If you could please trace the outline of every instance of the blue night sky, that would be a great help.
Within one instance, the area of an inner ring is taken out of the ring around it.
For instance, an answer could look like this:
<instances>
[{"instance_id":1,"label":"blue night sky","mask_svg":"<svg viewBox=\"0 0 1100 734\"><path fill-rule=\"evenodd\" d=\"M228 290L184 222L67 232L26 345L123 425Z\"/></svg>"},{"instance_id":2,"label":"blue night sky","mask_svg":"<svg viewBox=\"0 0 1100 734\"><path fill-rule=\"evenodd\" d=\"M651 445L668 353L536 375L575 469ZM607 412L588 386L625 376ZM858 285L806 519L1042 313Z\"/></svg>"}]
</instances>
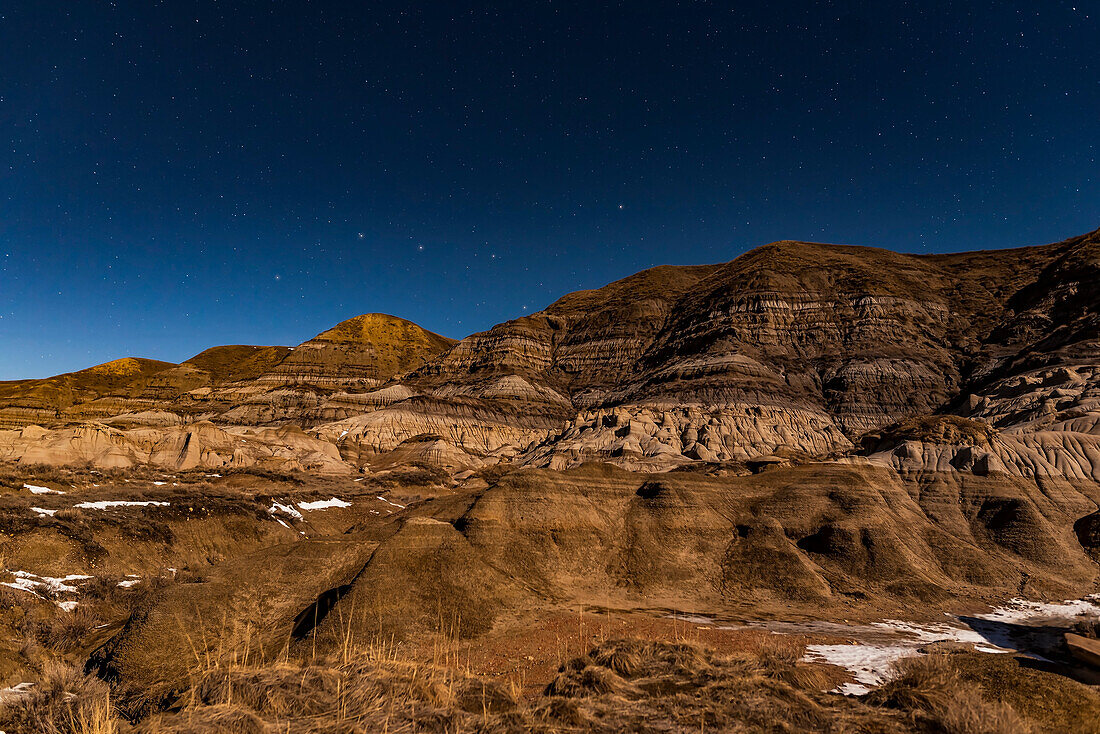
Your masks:
<instances>
[{"instance_id":1,"label":"blue night sky","mask_svg":"<svg viewBox=\"0 0 1100 734\"><path fill-rule=\"evenodd\" d=\"M402 316L457 338L544 306L567 291L598 286L654 264L720 262L775 239L807 239L929 253L1053 242L1100 227L1100 8L1096 2L571 2L225 2L72 0L0 4L0 379L46 376L129 355L180 361L216 343L296 344L350 316L375 310Z\"/></svg>"}]
</instances>

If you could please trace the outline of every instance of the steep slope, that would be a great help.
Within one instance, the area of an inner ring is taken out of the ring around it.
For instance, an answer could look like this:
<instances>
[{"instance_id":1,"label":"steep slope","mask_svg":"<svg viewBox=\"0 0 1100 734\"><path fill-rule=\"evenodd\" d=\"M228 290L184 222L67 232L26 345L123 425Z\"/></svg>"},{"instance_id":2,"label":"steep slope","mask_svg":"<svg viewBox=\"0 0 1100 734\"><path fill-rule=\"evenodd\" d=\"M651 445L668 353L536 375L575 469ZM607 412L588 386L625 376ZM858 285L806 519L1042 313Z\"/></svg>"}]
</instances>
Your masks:
<instances>
[{"instance_id":1,"label":"steep slope","mask_svg":"<svg viewBox=\"0 0 1100 734\"><path fill-rule=\"evenodd\" d=\"M209 374L213 383L217 384L234 381L254 379L276 367L280 363L291 353L292 348L283 346L265 346L227 345L210 348L185 361L182 365L190 365Z\"/></svg>"}]
</instances>

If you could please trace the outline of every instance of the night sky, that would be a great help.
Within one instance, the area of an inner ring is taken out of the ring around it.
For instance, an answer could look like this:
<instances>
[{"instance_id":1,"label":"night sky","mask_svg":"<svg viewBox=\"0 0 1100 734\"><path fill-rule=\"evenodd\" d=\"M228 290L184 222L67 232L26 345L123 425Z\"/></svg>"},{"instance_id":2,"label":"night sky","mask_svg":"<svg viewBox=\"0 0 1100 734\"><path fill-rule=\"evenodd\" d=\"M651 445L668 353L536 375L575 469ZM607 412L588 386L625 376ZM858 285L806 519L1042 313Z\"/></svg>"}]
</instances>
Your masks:
<instances>
[{"instance_id":1,"label":"night sky","mask_svg":"<svg viewBox=\"0 0 1100 734\"><path fill-rule=\"evenodd\" d=\"M770 240L795 239L873 245L914 252L965 250L1053 242L1100 227L1100 2L1075 2L511 2L184 2L66 0L0 4L0 379L47 376L128 355L180 361L216 343L296 344L350 316L378 310L457 338L543 306L571 290L596 287L651 265L721 262Z\"/></svg>"}]
</instances>

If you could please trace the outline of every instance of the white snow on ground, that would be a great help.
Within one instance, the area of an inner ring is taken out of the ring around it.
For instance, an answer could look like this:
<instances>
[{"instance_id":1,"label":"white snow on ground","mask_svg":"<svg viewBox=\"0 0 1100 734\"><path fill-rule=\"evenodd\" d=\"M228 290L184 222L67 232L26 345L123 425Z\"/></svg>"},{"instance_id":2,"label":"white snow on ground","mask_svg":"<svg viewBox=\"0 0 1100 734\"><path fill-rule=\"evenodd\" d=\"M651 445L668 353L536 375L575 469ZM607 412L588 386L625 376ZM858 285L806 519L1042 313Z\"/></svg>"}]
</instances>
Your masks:
<instances>
[{"instance_id":1,"label":"white snow on ground","mask_svg":"<svg viewBox=\"0 0 1100 734\"><path fill-rule=\"evenodd\" d=\"M291 505L285 505L274 501L272 505L268 510L269 514L274 515L279 512L286 514L298 520L302 520L303 518L302 514L290 504Z\"/></svg>"},{"instance_id":2,"label":"white snow on ground","mask_svg":"<svg viewBox=\"0 0 1100 734\"><path fill-rule=\"evenodd\" d=\"M165 486L167 482L159 481L153 481L152 484L156 486Z\"/></svg>"},{"instance_id":3,"label":"white snow on ground","mask_svg":"<svg viewBox=\"0 0 1100 734\"><path fill-rule=\"evenodd\" d=\"M170 502L152 501L100 501L96 502L85 502L74 505L74 508L83 509L105 509L119 507L169 506Z\"/></svg>"},{"instance_id":4,"label":"white snow on ground","mask_svg":"<svg viewBox=\"0 0 1100 734\"><path fill-rule=\"evenodd\" d=\"M911 636L917 640L927 643L939 641L952 641L968 643L984 643L988 641L981 634L969 628L964 628L946 624L919 624L909 623L898 620L887 620L874 623L871 626L887 631L894 631Z\"/></svg>"},{"instance_id":5,"label":"white snow on ground","mask_svg":"<svg viewBox=\"0 0 1100 734\"><path fill-rule=\"evenodd\" d=\"M25 571L10 571L11 575L15 577L15 582L0 582L0 585L27 592L44 599L51 600L61 609L71 613L78 603L74 601L60 601L52 599L48 594L73 593L78 591L77 587L69 584L70 582L87 580L94 577L75 573L61 578L49 577L44 577Z\"/></svg>"},{"instance_id":6,"label":"white snow on ground","mask_svg":"<svg viewBox=\"0 0 1100 734\"><path fill-rule=\"evenodd\" d=\"M824 662L843 667L852 673L858 684L844 684L837 690L848 695L861 695L868 692L871 687L880 685L885 682L895 662L901 659L919 654L917 646L903 645L841 644L837 645L808 645L805 660L816 662Z\"/></svg>"},{"instance_id":7,"label":"white snow on ground","mask_svg":"<svg viewBox=\"0 0 1100 734\"><path fill-rule=\"evenodd\" d=\"M1040 629L1044 622L1060 622L1067 626L1075 617L1085 614L1100 614L1100 597L1094 596L1081 600L1070 600L1060 603L1043 603L1014 599L988 613L969 616L970 624L922 624L897 620L887 620L862 627L853 627L851 631L866 638L868 632L883 633L897 638L863 643L832 645L808 645L804 661L830 663L847 669L858 682L841 685L836 691L848 695L861 695L890 678L897 660L922 654L921 648L929 643L947 641L973 644L978 651L990 653L1006 653L1020 650L1026 645L1030 625ZM989 626L974 623L984 620Z\"/></svg>"},{"instance_id":8,"label":"white snow on ground","mask_svg":"<svg viewBox=\"0 0 1100 734\"><path fill-rule=\"evenodd\" d=\"M32 507L31 510L38 514L39 517L53 516L57 514L57 510L43 508L37 507Z\"/></svg>"},{"instance_id":9,"label":"white snow on ground","mask_svg":"<svg viewBox=\"0 0 1100 734\"><path fill-rule=\"evenodd\" d=\"M54 593L71 592L76 592L77 588L68 584L73 581L90 580L93 576L78 574L73 574L58 578L52 577L44 577L25 571L11 571L10 573L17 578L17 582L3 582L8 586L36 592L40 589L44 589Z\"/></svg>"},{"instance_id":10,"label":"white snow on ground","mask_svg":"<svg viewBox=\"0 0 1100 734\"><path fill-rule=\"evenodd\" d=\"M34 494L65 494L65 491L55 490L47 487L28 484L24 482L23 488L27 489Z\"/></svg>"},{"instance_id":11,"label":"white snow on ground","mask_svg":"<svg viewBox=\"0 0 1100 734\"><path fill-rule=\"evenodd\" d=\"M377 499L393 506L403 509L407 506L399 504L386 499L381 496L377 496Z\"/></svg>"},{"instance_id":12,"label":"white snow on ground","mask_svg":"<svg viewBox=\"0 0 1100 734\"><path fill-rule=\"evenodd\" d=\"M714 620L712 618L700 615L683 614L675 613L667 616L665 618L701 625L708 625L713 624Z\"/></svg>"},{"instance_id":13,"label":"white snow on ground","mask_svg":"<svg viewBox=\"0 0 1100 734\"><path fill-rule=\"evenodd\" d=\"M136 579L128 579L118 582L117 586L121 588L130 588L140 583L140 578Z\"/></svg>"},{"instance_id":14,"label":"white snow on ground","mask_svg":"<svg viewBox=\"0 0 1100 734\"><path fill-rule=\"evenodd\" d=\"M1015 623L1025 621L1034 621L1046 618L1062 619L1085 614L1100 614L1100 595L1094 595L1081 600L1069 600L1059 603L1049 603L1033 602L1018 598L1008 601L1006 606L997 608L990 613L972 615L978 618L996 622Z\"/></svg>"},{"instance_id":15,"label":"white snow on ground","mask_svg":"<svg viewBox=\"0 0 1100 734\"><path fill-rule=\"evenodd\" d=\"M329 500L325 500L310 502L299 502L298 507L303 510L309 511L316 510L321 510L333 508L343 508L350 507L351 503L335 498L330 498Z\"/></svg>"}]
</instances>

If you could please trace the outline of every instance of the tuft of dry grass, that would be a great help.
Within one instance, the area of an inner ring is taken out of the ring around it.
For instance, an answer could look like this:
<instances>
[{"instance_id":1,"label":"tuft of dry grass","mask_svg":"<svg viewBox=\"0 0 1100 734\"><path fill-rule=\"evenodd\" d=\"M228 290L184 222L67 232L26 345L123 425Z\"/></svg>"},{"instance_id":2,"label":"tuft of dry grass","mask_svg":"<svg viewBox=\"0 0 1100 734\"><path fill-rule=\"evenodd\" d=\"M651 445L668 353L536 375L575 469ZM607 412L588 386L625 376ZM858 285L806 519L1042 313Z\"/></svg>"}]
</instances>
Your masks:
<instances>
[{"instance_id":1,"label":"tuft of dry grass","mask_svg":"<svg viewBox=\"0 0 1100 734\"><path fill-rule=\"evenodd\" d=\"M1026 734L1034 730L1009 705L984 697L981 688L967 683L952 664L951 654L938 653L929 656L904 659L897 664L898 676L868 696L868 703L907 712L918 725L946 734Z\"/></svg>"},{"instance_id":2,"label":"tuft of dry grass","mask_svg":"<svg viewBox=\"0 0 1100 734\"><path fill-rule=\"evenodd\" d=\"M16 732L38 732L42 734L115 734L120 731L120 722L114 714L107 685L101 681L85 675L75 666L56 661L50 661L45 664L41 677L25 696L0 708L0 729Z\"/></svg>"}]
</instances>

